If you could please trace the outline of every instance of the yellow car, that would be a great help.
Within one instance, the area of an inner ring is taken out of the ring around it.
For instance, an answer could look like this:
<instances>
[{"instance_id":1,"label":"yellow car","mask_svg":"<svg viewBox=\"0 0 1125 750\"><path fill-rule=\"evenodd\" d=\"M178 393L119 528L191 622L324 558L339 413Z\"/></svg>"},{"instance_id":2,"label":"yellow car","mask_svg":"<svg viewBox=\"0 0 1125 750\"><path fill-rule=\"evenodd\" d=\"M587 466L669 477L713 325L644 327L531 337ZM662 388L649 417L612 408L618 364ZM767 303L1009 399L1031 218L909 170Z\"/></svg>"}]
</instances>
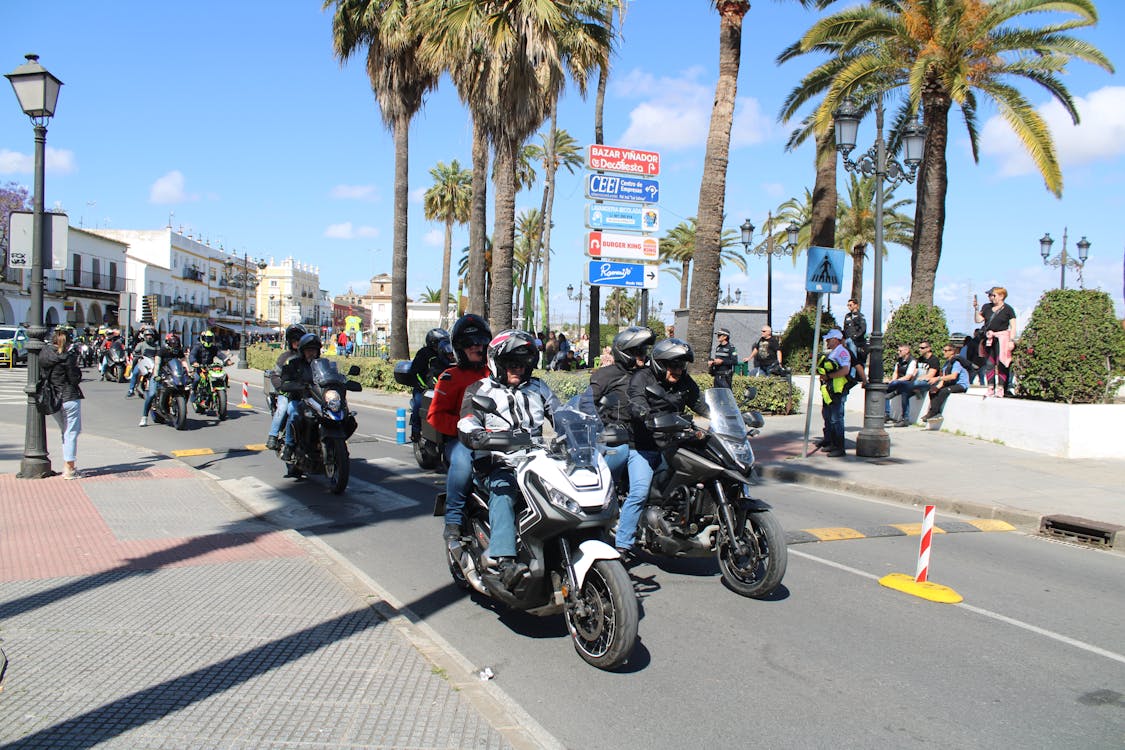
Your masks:
<instances>
[{"instance_id":1,"label":"yellow car","mask_svg":"<svg viewBox=\"0 0 1125 750\"><path fill-rule=\"evenodd\" d=\"M23 326L9 325L0 325L0 366L10 367L21 363L26 364L28 356L26 345L28 340L27 330ZM13 364L13 350L15 354L15 360Z\"/></svg>"}]
</instances>

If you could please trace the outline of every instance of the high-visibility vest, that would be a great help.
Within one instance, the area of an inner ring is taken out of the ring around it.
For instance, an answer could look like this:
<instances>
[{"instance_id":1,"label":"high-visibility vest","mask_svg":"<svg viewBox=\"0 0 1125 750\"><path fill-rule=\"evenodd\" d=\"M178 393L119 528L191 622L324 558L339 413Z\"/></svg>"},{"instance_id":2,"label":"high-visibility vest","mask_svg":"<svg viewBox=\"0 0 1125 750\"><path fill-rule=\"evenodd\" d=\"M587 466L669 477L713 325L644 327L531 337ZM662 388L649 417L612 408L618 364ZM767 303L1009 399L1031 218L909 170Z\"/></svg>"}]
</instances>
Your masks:
<instances>
[{"instance_id":1,"label":"high-visibility vest","mask_svg":"<svg viewBox=\"0 0 1125 750\"><path fill-rule=\"evenodd\" d=\"M830 378L827 383L822 383L821 390L822 402L825 404L830 404L834 401L835 397L843 393L847 380L846 375ZM841 365L829 356L825 354L820 357L816 371L818 375L826 375L840 369Z\"/></svg>"}]
</instances>

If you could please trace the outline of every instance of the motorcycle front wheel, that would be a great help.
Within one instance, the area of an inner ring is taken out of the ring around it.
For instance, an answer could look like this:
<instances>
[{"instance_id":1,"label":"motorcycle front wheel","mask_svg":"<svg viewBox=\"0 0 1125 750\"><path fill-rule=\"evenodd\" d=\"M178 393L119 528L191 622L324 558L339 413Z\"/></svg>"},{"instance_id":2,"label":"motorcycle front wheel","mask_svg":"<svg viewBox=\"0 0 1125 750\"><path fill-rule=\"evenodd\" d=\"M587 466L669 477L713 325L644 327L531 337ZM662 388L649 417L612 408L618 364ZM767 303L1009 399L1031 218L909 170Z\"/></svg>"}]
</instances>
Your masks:
<instances>
[{"instance_id":1,"label":"motorcycle front wheel","mask_svg":"<svg viewBox=\"0 0 1125 750\"><path fill-rule=\"evenodd\" d=\"M184 430L187 422L187 402L185 396L179 395L169 399L168 405L169 411L170 421L176 430Z\"/></svg>"},{"instance_id":2,"label":"motorcycle front wheel","mask_svg":"<svg viewBox=\"0 0 1125 750\"><path fill-rule=\"evenodd\" d=\"M636 597L628 574L619 560L598 560L587 573L576 603L567 606L565 613L567 627L579 656L588 663L600 669L611 670L623 664L634 649L637 634L639 615Z\"/></svg>"},{"instance_id":3,"label":"motorcycle front wheel","mask_svg":"<svg viewBox=\"0 0 1125 750\"><path fill-rule=\"evenodd\" d=\"M724 537L718 546L716 553L723 581L735 592L748 598L762 598L771 594L780 584L787 567L787 547L782 527L769 511L747 513L739 534L746 553L739 554L730 540Z\"/></svg>"},{"instance_id":4,"label":"motorcycle front wheel","mask_svg":"<svg viewBox=\"0 0 1125 750\"><path fill-rule=\"evenodd\" d=\"M118 363L113 366L114 370L114 377L117 383L122 383L125 381L124 372L124 367Z\"/></svg>"},{"instance_id":5,"label":"motorcycle front wheel","mask_svg":"<svg viewBox=\"0 0 1125 750\"><path fill-rule=\"evenodd\" d=\"M328 479L331 491L335 494L343 493L348 483L350 471L350 458L346 441L342 438L330 438L325 441L324 450L324 456L325 472Z\"/></svg>"},{"instance_id":6,"label":"motorcycle front wheel","mask_svg":"<svg viewBox=\"0 0 1125 750\"><path fill-rule=\"evenodd\" d=\"M227 393L224 389L216 392L215 397L216 411L219 421L223 421L227 418L228 412Z\"/></svg>"}]
</instances>

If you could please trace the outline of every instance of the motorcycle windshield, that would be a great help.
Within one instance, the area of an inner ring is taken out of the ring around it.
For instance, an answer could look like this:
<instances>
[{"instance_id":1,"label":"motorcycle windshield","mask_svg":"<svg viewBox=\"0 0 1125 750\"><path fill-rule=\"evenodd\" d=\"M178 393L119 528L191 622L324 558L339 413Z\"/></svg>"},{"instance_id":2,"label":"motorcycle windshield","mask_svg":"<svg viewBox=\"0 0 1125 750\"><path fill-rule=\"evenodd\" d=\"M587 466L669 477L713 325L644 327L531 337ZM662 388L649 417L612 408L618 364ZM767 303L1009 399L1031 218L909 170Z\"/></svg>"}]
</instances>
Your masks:
<instances>
[{"instance_id":1,"label":"motorcycle windshield","mask_svg":"<svg viewBox=\"0 0 1125 750\"><path fill-rule=\"evenodd\" d=\"M601 425L597 417L586 414L573 408L569 405L557 411L554 417L554 427L557 434L563 437L567 453L567 461L571 470L586 469L597 471L597 458L598 454L596 440Z\"/></svg>"},{"instance_id":2,"label":"motorcycle windshield","mask_svg":"<svg viewBox=\"0 0 1125 750\"><path fill-rule=\"evenodd\" d=\"M736 441L743 441L747 439L748 432L740 410L733 393L730 389L722 388L711 388L704 391L704 399L710 411L709 416L712 433Z\"/></svg>"},{"instance_id":3,"label":"motorcycle windshield","mask_svg":"<svg viewBox=\"0 0 1125 750\"><path fill-rule=\"evenodd\" d=\"M312 361L310 366L313 382L318 386L322 387L346 383L346 378L338 372L336 364L334 361L324 358L317 358Z\"/></svg>"},{"instance_id":4,"label":"motorcycle windshield","mask_svg":"<svg viewBox=\"0 0 1125 750\"><path fill-rule=\"evenodd\" d=\"M167 363L169 372L175 380L185 377L185 370L182 361L176 358L169 359Z\"/></svg>"}]
</instances>

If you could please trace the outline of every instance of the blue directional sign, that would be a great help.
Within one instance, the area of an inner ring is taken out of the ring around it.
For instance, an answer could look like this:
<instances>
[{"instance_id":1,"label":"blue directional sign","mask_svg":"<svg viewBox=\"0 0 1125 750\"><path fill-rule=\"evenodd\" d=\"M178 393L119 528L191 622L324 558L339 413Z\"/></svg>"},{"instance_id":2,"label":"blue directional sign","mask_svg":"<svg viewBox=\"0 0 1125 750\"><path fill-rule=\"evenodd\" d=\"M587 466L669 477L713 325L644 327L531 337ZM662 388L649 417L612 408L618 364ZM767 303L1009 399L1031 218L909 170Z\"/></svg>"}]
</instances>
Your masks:
<instances>
[{"instance_id":1,"label":"blue directional sign","mask_svg":"<svg viewBox=\"0 0 1125 750\"><path fill-rule=\"evenodd\" d=\"M808 262L806 280L806 291L821 293L840 293L842 286L844 255L844 251L832 248L813 246L808 249L807 256Z\"/></svg>"},{"instance_id":2,"label":"blue directional sign","mask_svg":"<svg viewBox=\"0 0 1125 750\"><path fill-rule=\"evenodd\" d=\"M588 262L588 281L591 285L636 288L656 288L658 277L658 268L655 266L598 260Z\"/></svg>"},{"instance_id":3,"label":"blue directional sign","mask_svg":"<svg viewBox=\"0 0 1125 750\"><path fill-rule=\"evenodd\" d=\"M587 175L585 186L585 194L587 198L598 200L606 200L639 203L659 203L659 180L639 178L617 175L592 173Z\"/></svg>"},{"instance_id":4,"label":"blue directional sign","mask_svg":"<svg viewBox=\"0 0 1125 750\"><path fill-rule=\"evenodd\" d=\"M602 230L652 232L659 232L659 210L654 206L645 206L634 204L593 203L586 206L586 219L585 223L588 228Z\"/></svg>"}]
</instances>

